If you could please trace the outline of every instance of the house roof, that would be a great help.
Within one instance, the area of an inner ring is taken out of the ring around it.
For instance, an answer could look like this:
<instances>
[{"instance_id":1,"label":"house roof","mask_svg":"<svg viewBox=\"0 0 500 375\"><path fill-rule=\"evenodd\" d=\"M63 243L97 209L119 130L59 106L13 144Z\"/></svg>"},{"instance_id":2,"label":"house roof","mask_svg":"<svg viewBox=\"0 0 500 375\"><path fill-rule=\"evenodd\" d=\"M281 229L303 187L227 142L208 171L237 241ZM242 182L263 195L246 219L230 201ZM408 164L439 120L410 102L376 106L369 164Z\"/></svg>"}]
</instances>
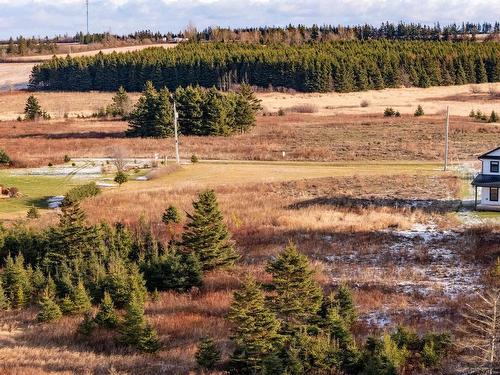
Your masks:
<instances>
[{"instance_id":1,"label":"house roof","mask_svg":"<svg viewBox=\"0 0 500 375\"><path fill-rule=\"evenodd\" d=\"M472 185L482 187L500 187L500 175L494 175L478 174L474 179L472 182Z\"/></svg>"},{"instance_id":2,"label":"house roof","mask_svg":"<svg viewBox=\"0 0 500 375\"><path fill-rule=\"evenodd\" d=\"M500 150L500 147L495 148L479 156L478 159L496 159L500 158L499 156L491 156L490 154L496 151Z\"/></svg>"}]
</instances>

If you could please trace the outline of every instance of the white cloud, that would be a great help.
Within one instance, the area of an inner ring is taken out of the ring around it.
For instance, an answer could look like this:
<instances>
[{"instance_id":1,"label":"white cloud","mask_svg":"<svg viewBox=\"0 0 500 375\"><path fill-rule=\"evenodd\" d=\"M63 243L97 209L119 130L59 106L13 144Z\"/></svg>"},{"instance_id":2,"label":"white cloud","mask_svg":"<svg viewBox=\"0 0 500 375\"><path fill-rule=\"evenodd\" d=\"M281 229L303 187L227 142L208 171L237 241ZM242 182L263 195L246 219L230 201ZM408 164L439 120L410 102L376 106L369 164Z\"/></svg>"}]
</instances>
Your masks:
<instances>
[{"instance_id":1,"label":"white cloud","mask_svg":"<svg viewBox=\"0 0 500 375\"><path fill-rule=\"evenodd\" d=\"M132 32L141 29L159 30L164 32L181 30L190 20L199 28L215 25L226 26L252 26L298 24L353 24L368 23L376 25L388 20L394 22L402 21L432 24L436 22L443 24L454 22L470 21L479 22L485 21L494 22L500 19L500 2L489 0L402 0L398 1L380 0L214 0L90 0L91 32L111 31L119 33ZM85 0L0 0L0 38L21 34L29 36L34 35L73 34L85 28Z\"/></svg>"}]
</instances>

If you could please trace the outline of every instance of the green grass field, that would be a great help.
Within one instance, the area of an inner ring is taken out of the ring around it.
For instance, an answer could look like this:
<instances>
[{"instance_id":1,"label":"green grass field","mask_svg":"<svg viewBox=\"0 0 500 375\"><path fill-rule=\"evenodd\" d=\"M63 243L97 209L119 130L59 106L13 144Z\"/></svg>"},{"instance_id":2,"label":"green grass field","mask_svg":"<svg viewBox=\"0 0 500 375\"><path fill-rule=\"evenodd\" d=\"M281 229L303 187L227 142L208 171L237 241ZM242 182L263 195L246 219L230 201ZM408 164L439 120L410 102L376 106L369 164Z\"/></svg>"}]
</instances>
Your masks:
<instances>
[{"instance_id":1,"label":"green grass field","mask_svg":"<svg viewBox=\"0 0 500 375\"><path fill-rule=\"evenodd\" d=\"M15 187L19 189L20 194L20 198L12 198L0 199L0 215L26 210L32 205L41 208L47 208L46 199L52 196L63 195L72 187L79 184L78 180L71 180L61 177L27 176L18 176L12 175L8 170L0 171L0 185L8 187Z\"/></svg>"}]
</instances>

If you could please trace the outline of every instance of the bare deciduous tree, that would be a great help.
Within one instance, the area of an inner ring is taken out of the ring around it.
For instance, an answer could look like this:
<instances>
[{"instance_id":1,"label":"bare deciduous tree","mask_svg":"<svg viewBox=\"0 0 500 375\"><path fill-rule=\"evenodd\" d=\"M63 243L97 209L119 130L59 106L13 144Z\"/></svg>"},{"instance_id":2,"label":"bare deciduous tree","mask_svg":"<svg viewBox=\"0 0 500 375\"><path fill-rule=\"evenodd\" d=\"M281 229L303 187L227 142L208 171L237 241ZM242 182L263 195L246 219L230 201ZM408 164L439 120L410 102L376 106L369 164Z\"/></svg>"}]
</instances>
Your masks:
<instances>
[{"instance_id":1,"label":"bare deciduous tree","mask_svg":"<svg viewBox=\"0 0 500 375\"><path fill-rule=\"evenodd\" d=\"M467 304L467 311L463 315L465 322L462 332L465 338L461 344L464 353L462 357L465 368L467 374L482 374L489 375L500 374L500 289L493 288L493 290L482 293L478 293L478 303L472 304Z\"/></svg>"},{"instance_id":2,"label":"bare deciduous tree","mask_svg":"<svg viewBox=\"0 0 500 375\"><path fill-rule=\"evenodd\" d=\"M116 146L112 148L112 153L113 163L115 166L118 172L123 172L125 168L127 163L126 159L127 155L127 151L124 147Z\"/></svg>"}]
</instances>

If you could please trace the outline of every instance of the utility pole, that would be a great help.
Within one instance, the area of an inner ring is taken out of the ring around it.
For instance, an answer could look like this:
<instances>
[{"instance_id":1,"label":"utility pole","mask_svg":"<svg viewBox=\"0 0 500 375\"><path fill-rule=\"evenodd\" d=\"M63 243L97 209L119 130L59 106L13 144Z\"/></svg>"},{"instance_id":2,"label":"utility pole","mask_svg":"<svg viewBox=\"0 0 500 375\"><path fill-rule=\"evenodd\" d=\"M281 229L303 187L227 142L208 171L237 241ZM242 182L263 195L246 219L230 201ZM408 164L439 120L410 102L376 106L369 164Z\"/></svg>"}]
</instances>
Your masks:
<instances>
[{"instance_id":1,"label":"utility pole","mask_svg":"<svg viewBox=\"0 0 500 375\"><path fill-rule=\"evenodd\" d=\"M175 144L176 160L177 164L180 164L179 148L178 131L178 113L176 109L176 105L175 101L172 96L173 103L174 119L174 126L175 140Z\"/></svg>"},{"instance_id":2,"label":"utility pole","mask_svg":"<svg viewBox=\"0 0 500 375\"><path fill-rule=\"evenodd\" d=\"M89 0L86 0L86 21L87 35L89 35Z\"/></svg>"},{"instance_id":3,"label":"utility pole","mask_svg":"<svg viewBox=\"0 0 500 375\"><path fill-rule=\"evenodd\" d=\"M447 171L448 163L448 153L449 149L448 145L449 141L449 106L447 106L446 122L445 137L445 154L444 159L444 171Z\"/></svg>"}]
</instances>

